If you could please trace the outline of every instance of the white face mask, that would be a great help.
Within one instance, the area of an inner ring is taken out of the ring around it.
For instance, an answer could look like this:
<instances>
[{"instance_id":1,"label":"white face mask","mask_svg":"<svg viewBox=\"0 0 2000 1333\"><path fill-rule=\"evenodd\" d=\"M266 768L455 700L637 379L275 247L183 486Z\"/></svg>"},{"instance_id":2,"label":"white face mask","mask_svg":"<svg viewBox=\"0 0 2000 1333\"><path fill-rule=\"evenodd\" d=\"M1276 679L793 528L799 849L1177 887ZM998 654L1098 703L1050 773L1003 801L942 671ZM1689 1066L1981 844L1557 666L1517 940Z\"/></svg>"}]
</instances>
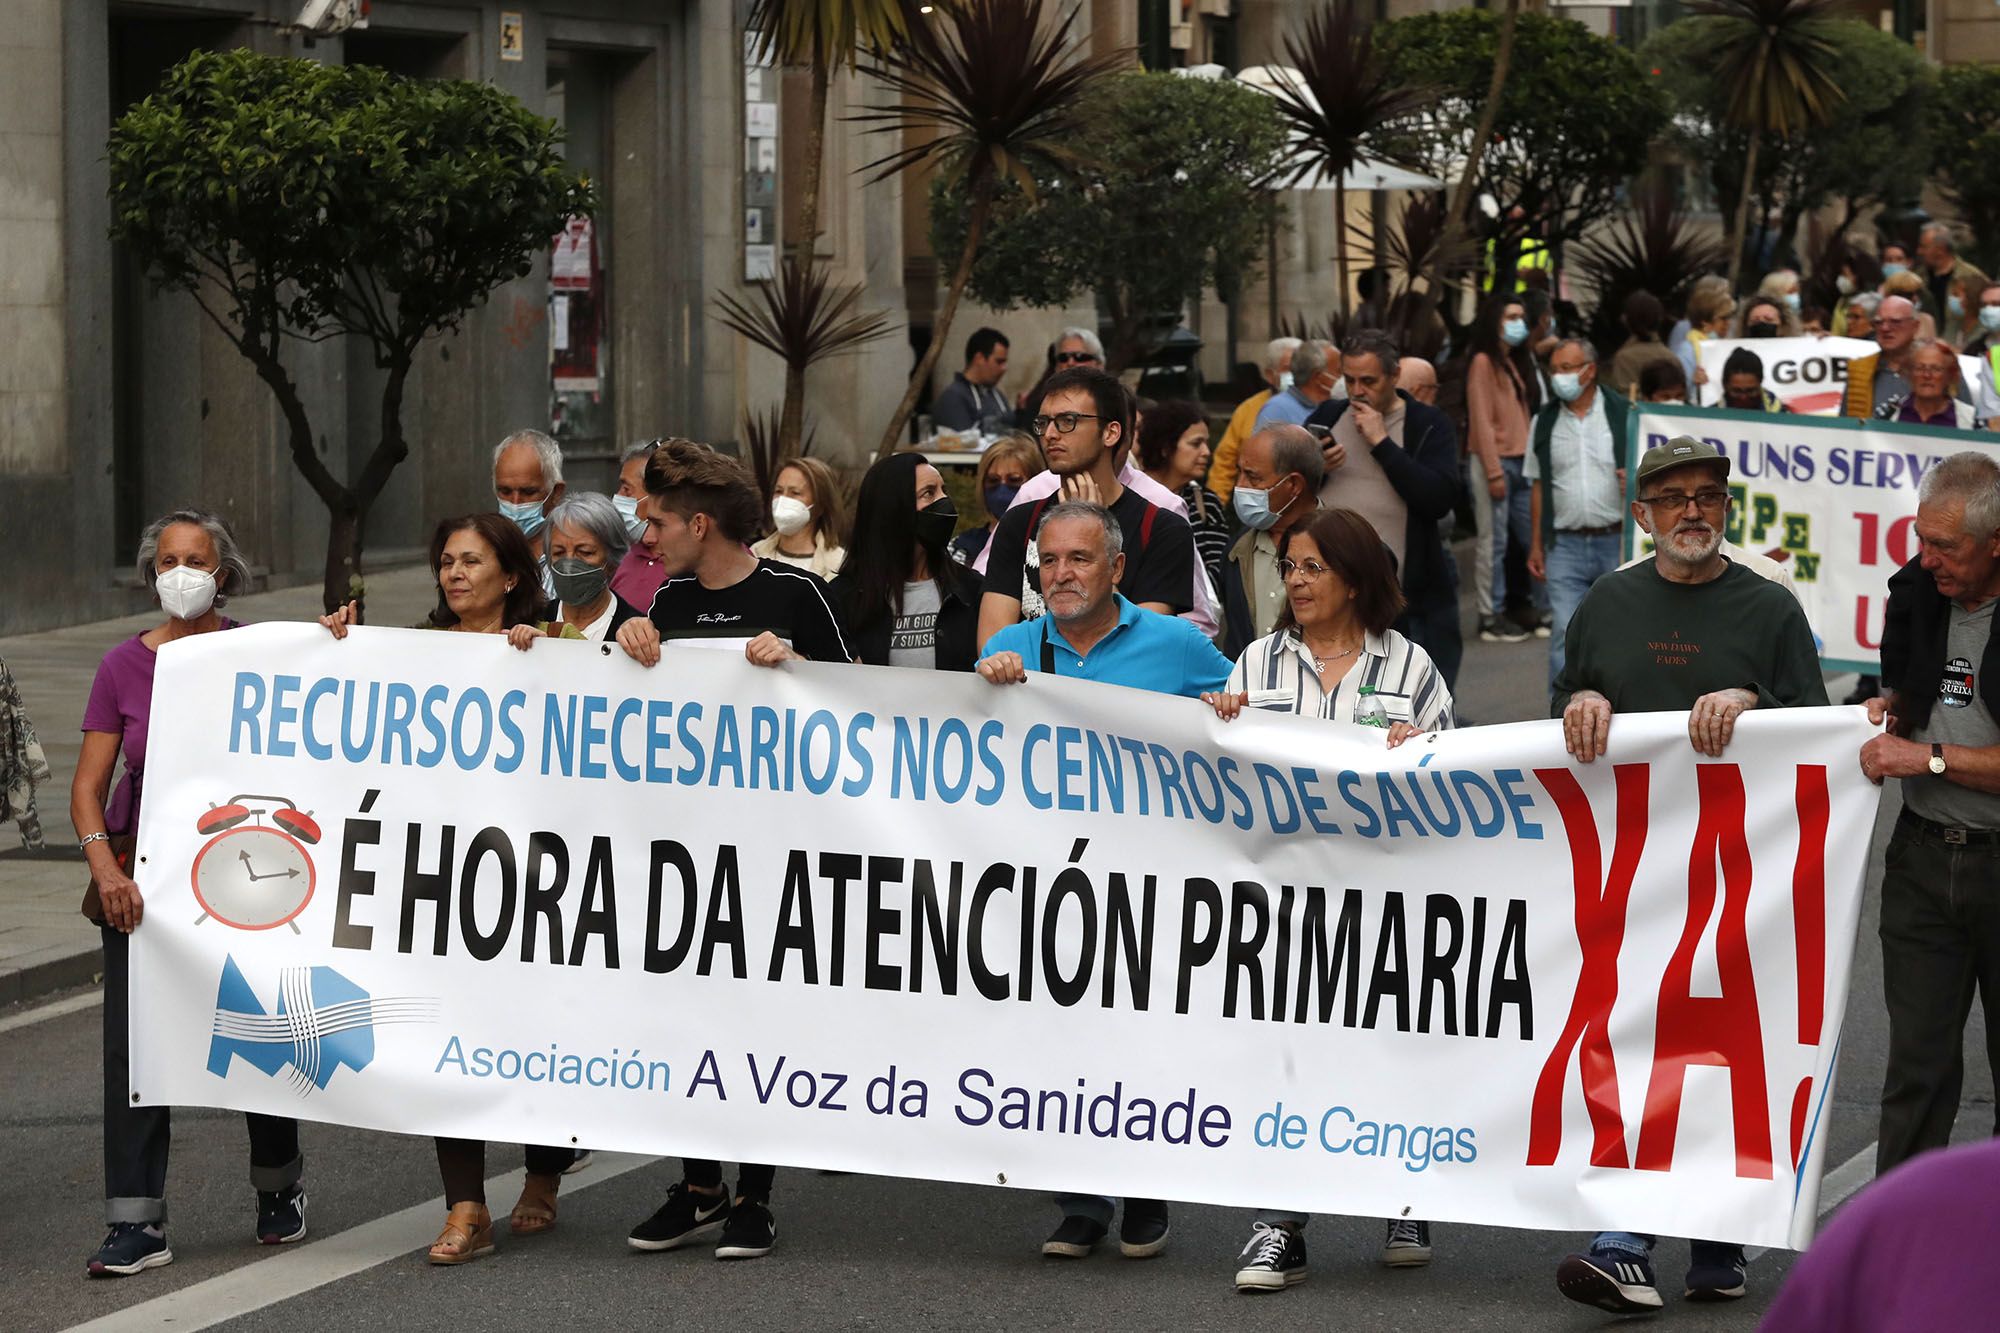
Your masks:
<instances>
[{"instance_id":1,"label":"white face mask","mask_svg":"<svg viewBox=\"0 0 2000 1333\"><path fill-rule=\"evenodd\" d=\"M619 495L614 495L611 500L624 523L630 540L637 543L645 529L645 521L637 516L638 498Z\"/></svg>"},{"instance_id":2,"label":"white face mask","mask_svg":"<svg viewBox=\"0 0 2000 1333\"><path fill-rule=\"evenodd\" d=\"M772 498L771 511L774 526L779 534L789 536L803 530L810 520L811 507L790 496L779 495Z\"/></svg>"},{"instance_id":3,"label":"white face mask","mask_svg":"<svg viewBox=\"0 0 2000 1333\"><path fill-rule=\"evenodd\" d=\"M162 609L175 619L191 621L201 618L213 607L218 591L215 576L205 571L186 566L177 566L157 576L155 587Z\"/></svg>"}]
</instances>

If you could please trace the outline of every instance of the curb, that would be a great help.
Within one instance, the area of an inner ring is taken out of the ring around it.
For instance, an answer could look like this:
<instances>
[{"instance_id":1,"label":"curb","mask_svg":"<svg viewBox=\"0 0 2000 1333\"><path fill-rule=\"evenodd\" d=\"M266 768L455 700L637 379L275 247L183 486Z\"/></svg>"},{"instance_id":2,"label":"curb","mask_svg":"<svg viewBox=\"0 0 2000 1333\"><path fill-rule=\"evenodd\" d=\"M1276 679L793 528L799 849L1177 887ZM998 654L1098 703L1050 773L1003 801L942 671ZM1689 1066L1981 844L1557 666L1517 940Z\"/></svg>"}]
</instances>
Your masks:
<instances>
[{"instance_id":1,"label":"curb","mask_svg":"<svg viewBox=\"0 0 2000 1333\"><path fill-rule=\"evenodd\" d=\"M103 970L103 954L100 946L74 953L48 958L19 967L0 968L0 1006L33 1001L54 992L78 986L98 984Z\"/></svg>"}]
</instances>

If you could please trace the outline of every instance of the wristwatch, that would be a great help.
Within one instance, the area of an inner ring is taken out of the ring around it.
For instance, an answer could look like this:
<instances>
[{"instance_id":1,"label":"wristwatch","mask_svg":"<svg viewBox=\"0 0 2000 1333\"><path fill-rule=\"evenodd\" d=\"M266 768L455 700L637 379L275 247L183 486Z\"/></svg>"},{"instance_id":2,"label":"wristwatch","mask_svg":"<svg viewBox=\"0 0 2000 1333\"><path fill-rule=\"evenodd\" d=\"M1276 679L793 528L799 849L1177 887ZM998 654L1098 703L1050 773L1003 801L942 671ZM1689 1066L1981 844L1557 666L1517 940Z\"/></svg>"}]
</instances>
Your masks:
<instances>
[{"instance_id":1,"label":"wristwatch","mask_svg":"<svg viewBox=\"0 0 2000 1333\"><path fill-rule=\"evenodd\" d=\"M1927 765L1929 772L1934 775L1944 775L1946 771L1946 762L1943 755L1942 742L1933 742L1931 747L1932 753Z\"/></svg>"}]
</instances>

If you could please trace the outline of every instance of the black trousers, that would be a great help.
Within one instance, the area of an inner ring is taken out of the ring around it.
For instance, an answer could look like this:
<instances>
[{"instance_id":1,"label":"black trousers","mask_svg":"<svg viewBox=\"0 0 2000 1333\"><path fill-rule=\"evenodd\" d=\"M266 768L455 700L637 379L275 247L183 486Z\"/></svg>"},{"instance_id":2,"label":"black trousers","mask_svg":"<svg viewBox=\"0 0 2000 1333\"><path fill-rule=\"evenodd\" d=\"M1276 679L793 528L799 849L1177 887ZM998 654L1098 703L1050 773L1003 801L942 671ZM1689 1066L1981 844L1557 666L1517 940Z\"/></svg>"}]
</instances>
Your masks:
<instances>
[{"instance_id":1,"label":"black trousers","mask_svg":"<svg viewBox=\"0 0 2000 1333\"><path fill-rule=\"evenodd\" d=\"M1455 585L1451 599L1423 611L1405 610L1398 618L1393 627L1426 652L1444 678L1447 688L1455 693L1458 675L1463 656L1463 642L1459 608Z\"/></svg>"},{"instance_id":2,"label":"black trousers","mask_svg":"<svg viewBox=\"0 0 2000 1333\"><path fill-rule=\"evenodd\" d=\"M1936 829L1917 826L1907 814L1898 823L1886 849L1880 926L1890 1038L1878 1140L1877 1174L1949 1140L1962 1089L1964 1029L1976 988L1986 1019L1989 1067L2000 1070L2000 848L1948 844Z\"/></svg>"},{"instance_id":3,"label":"black trousers","mask_svg":"<svg viewBox=\"0 0 2000 1333\"><path fill-rule=\"evenodd\" d=\"M485 1141L441 1137L434 1140L447 1207L466 1201L485 1205L484 1174ZM524 1164L530 1174L560 1175L575 1159L575 1151L568 1147L529 1145L524 1148Z\"/></svg>"},{"instance_id":4,"label":"black trousers","mask_svg":"<svg viewBox=\"0 0 2000 1333\"><path fill-rule=\"evenodd\" d=\"M768 1165L740 1163L737 1195L749 1201L768 1204L772 1190L776 1167ZM712 1190L722 1185L725 1180L721 1162L704 1159L684 1159L684 1177L687 1184L706 1190Z\"/></svg>"},{"instance_id":5,"label":"black trousers","mask_svg":"<svg viewBox=\"0 0 2000 1333\"><path fill-rule=\"evenodd\" d=\"M103 1119L107 1222L165 1223L167 1216L164 1194L171 1134L169 1107L132 1105L129 1087L129 935L104 926L105 986L103 1024L104 1115ZM287 1190L301 1179L303 1168L296 1119L248 1113L252 1187L263 1192Z\"/></svg>"}]
</instances>

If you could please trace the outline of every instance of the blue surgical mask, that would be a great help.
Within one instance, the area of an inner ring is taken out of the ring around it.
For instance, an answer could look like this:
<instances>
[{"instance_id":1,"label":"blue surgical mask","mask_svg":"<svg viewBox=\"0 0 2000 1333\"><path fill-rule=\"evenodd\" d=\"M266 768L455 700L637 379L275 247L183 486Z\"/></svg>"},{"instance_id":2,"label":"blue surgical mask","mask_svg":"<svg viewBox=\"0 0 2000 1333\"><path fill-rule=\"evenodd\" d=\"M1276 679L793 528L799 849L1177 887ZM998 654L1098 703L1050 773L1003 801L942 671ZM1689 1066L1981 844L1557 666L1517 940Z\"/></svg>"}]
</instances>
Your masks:
<instances>
[{"instance_id":1,"label":"blue surgical mask","mask_svg":"<svg viewBox=\"0 0 2000 1333\"><path fill-rule=\"evenodd\" d=\"M1551 376L1552 387L1556 395L1565 402L1572 402L1579 398L1583 390L1581 373L1558 373Z\"/></svg>"},{"instance_id":2,"label":"blue surgical mask","mask_svg":"<svg viewBox=\"0 0 2000 1333\"><path fill-rule=\"evenodd\" d=\"M1947 304L1947 311L1949 319L1954 322L1962 322L1965 314L1963 299L1959 295L1953 294L1948 297Z\"/></svg>"},{"instance_id":3,"label":"blue surgical mask","mask_svg":"<svg viewBox=\"0 0 2000 1333\"><path fill-rule=\"evenodd\" d=\"M1271 510L1269 501L1270 493L1269 489L1251 489L1239 486L1232 491L1232 504L1239 519L1247 528L1260 531L1268 531L1277 524L1284 508L1289 508L1289 503L1275 513Z\"/></svg>"},{"instance_id":4,"label":"blue surgical mask","mask_svg":"<svg viewBox=\"0 0 2000 1333\"><path fill-rule=\"evenodd\" d=\"M1990 332L2000 332L2000 306L1982 306L1979 311L1978 318L1983 328Z\"/></svg>"},{"instance_id":5,"label":"blue surgical mask","mask_svg":"<svg viewBox=\"0 0 2000 1333\"><path fill-rule=\"evenodd\" d=\"M1799 293L1795 291L1787 293L1783 296L1783 301L1788 310L1795 314L1801 309L1801 298Z\"/></svg>"},{"instance_id":6,"label":"blue surgical mask","mask_svg":"<svg viewBox=\"0 0 2000 1333\"><path fill-rule=\"evenodd\" d=\"M1898 262L1884 262L1882 267L1885 278L1896 276L1909 271L1908 265Z\"/></svg>"},{"instance_id":7,"label":"blue surgical mask","mask_svg":"<svg viewBox=\"0 0 2000 1333\"><path fill-rule=\"evenodd\" d=\"M625 526L630 540L637 543L645 529L645 521L637 516L638 498L619 495L613 495L612 501Z\"/></svg>"},{"instance_id":8,"label":"blue surgical mask","mask_svg":"<svg viewBox=\"0 0 2000 1333\"><path fill-rule=\"evenodd\" d=\"M504 501L497 501L497 509L500 514L517 525L525 537L531 540L541 531L546 520L541 501L512 503Z\"/></svg>"},{"instance_id":9,"label":"blue surgical mask","mask_svg":"<svg viewBox=\"0 0 2000 1333\"><path fill-rule=\"evenodd\" d=\"M1020 487L1009 485L995 485L987 489L984 496L984 505L989 515L997 517L1005 513L1012 505L1019 492Z\"/></svg>"},{"instance_id":10,"label":"blue surgical mask","mask_svg":"<svg viewBox=\"0 0 2000 1333\"><path fill-rule=\"evenodd\" d=\"M1501 329L1501 338L1510 347L1517 347L1527 340L1528 328L1525 321L1520 319L1509 319L1504 322Z\"/></svg>"}]
</instances>

